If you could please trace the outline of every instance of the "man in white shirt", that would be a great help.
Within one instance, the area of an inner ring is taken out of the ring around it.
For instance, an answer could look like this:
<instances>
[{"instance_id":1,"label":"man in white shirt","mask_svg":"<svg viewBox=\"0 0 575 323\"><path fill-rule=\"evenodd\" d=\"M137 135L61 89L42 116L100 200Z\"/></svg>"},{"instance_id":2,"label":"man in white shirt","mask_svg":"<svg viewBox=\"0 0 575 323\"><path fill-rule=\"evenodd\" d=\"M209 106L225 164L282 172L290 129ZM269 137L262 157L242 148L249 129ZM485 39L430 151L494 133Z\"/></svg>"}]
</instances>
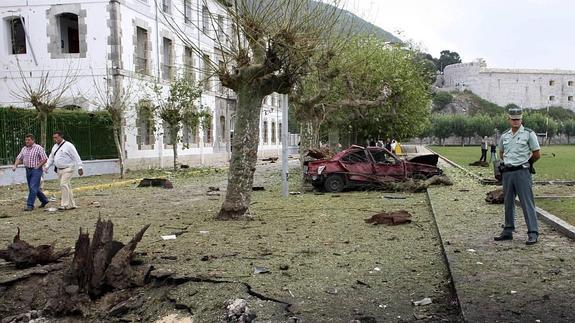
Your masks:
<instances>
[{"instance_id":1,"label":"man in white shirt","mask_svg":"<svg viewBox=\"0 0 575 323\"><path fill-rule=\"evenodd\" d=\"M45 173L53 165L60 181L61 197L61 205L58 209L63 211L64 210L75 209L76 207L70 182L75 168L78 168L78 173L81 177L83 174L82 162L78 153L74 145L64 139L61 132L57 131L53 135L54 144L45 167Z\"/></svg>"}]
</instances>

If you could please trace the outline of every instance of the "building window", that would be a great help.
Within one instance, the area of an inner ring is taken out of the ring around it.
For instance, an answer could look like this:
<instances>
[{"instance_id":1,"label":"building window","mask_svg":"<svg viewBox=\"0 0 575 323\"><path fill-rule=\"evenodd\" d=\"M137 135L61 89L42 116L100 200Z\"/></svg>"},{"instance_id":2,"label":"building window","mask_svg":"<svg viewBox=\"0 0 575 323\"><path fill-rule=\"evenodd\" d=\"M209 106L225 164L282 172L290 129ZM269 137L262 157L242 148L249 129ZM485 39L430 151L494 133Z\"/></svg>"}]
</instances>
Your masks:
<instances>
[{"instance_id":1,"label":"building window","mask_svg":"<svg viewBox=\"0 0 575 323\"><path fill-rule=\"evenodd\" d=\"M137 130L137 143L140 149L144 148L141 146L146 146L153 145L154 141L154 125L153 110L152 103L147 100L141 100L138 104L136 108L137 112L137 118L136 122Z\"/></svg>"},{"instance_id":2,"label":"building window","mask_svg":"<svg viewBox=\"0 0 575 323\"><path fill-rule=\"evenodd\" d=\"M276 144L276 123L272 121L271 126L271 139L273 144Z\"/></svg>"},{"instance_id":3,"label":"building window","mask_svg":"<svg viewBox=\"0 0 575 323\"><path fill-rule=\"evenodd\" d=\"M184 67L185 76L189 81L193 82L195 81L194 66L193 52L192 48L188 47L184 47Z\"/></svg>"},{"instance_id":4,"label":"building window","mask_svg":"<svg viewBox=\"0 0 575 323\"><path fill-rule=\"evenodd\" d=\"M182 142L184 145L184 147L189 148L190 145L199 143L198 142L198 130L197 128L193 128L193 129L188 126L184 126L183 128L182 137Z\"/></svg>"},{"instance_id":5,"label":"building window","mask_svg":"<svg viewBox=\"0 0 575 323\"><path fill-rule=\"evenodd\" d=\"M573 96L568 96L568 101L573 101Z\"/></svg>"},{"instance_id":6,"label":"building window","mask_svg":"<svg viewBox=\"0 0 575 323\"><path fill-rule=\"evenodd\" d=\"M217 34L217 38L220 42L224 40L225 36L224 31L224 18L222 15L218 15L218 19Z\"/></svg>"},{"instance_id":7,"label":"building window","mask_svg":"<svg viewBox=\"0 0 575 323\"><path fill-rule=\"evenodd\" d=\"M63 13L58 16L58 20L60 36L60 48L62 53L80 53L79 31L78 28L78 15L70 13Z\"/></svg>"},{"instance_id":8,"label":"building window","mask_svg":"<svg viewBox=\"0 0 575 323\"><path fill-rule=\"evenodd\" d=\"M210 30L209 26L210 26L209 18L210 18L209 10L208 10L207 6L203 6L202 9L202 30L205 35L209 35Z\"/></svg>"},{"instance_id":9,"label":"building window","mask_svg":"<svg viewBox=\"0 0 575 323\"><path fill-rule=\"evenodd\" d=\"M553 80L549 80L549 86L551 86L555 85L555 81Z\"/></svg>"},{"instance_id":10,"label":"building window","mask_svg":"<svg viewBox=\"0 0 575 323\"><path fill-rule=\"evenodd\" d=\"M9 25L11 44L11 54L26 54L26 41L25 32L23 24L23 20L19 18L13 18L6 21Z\"/></svg>"},{"instance_id":11,"label":"building window","mask_svg":"<svg viewBox=\"0 0 575 323\"><path fill-rule=\"evenodd\" d=\"M211 90L210 77L210 59L209 55L205 54L203 56L203 86L204 90L209 91Z\"/></svg>"},{"instance_id":12,"label":"building window","mask_svg":"<svg viewBox=\"0 0 575 323\"><path fill-rule=\"evenodd\" d=\"M282 141L282 123L280 123L282 122L278 123L278 135L279 133L278 137L280 144Z\"/></svg>"},{"instance_id":13,"label":"building window","mask_svg":"<svg viewBox=\"0 0 575 323\"><path fill-rule=\"evenodd\" d=\"M207 123L209 124L205 124L203 129L204 133L204 140L205 144L211 144L212 142L212 127L211 123Z\"/></svg>"},{"instance_id":14,"label":"building window","mask_svg":"<svg viewBox=\"0 0 575 323\"><path fill-rule=\"evenodd\" d=\"M574 81L568 81L568 86L573 86L574 85Z\"/></svg>"},{"instance_id":15,"label":"building window","mask_svg":"<svg viewBox=\"0 0 575 323\"><path fill-rule=\"evenodd\" d=\"M224 116L220 116L220 135L221 137L220 141L222 142L226 142L226 119Z\"/></svg>"},{"instance_id":16,"label":"building window","mask_svg":"<svg viewBox=\"0 0 575 323\"><path fill-rule=\"evenodd\" d=\"M555 100L555 96L549 96L549 101L554 101Z\"/></svg>"},{"instance_id":17,"label":"building window","mask_svg":"<svg viewBox=\"0 0 575 323\"><path fill-rule=\"evenodd\" d=\"M142 74L148 74L148 68L147 70L148 62L148 31L145 29L140 27L136 27L136 41L135 64L135 72Z\"/></svg>"},{"instance_id":18,"label":"building window","mask_svg":"<svg viewBox=\"0 0 575 323\"><path fill-rule=\"evenodd\" d=\"M162 0L162 11L169 14L171 13L171 0Z\"/></svg>"},{"instance_id":19,"label":"building window","mask_svg":"<svg viewBox=\"0 0 575 323\"><path fill-rule=\"evenodd\" d=\"M191 22L192 13L191 0L184 0L184 14L185 22L186 24L190 24Z\"/></svg>"},{"instance_id":20,"label":"building window","mask_svg":"<svg viewBox=\"0 0 575 323\"><path fill-rule=\"evenodd\" d=\"M263 143L266 144L268 143L268 130L267 132L268 125L267 121L264 121L263 124L263 130L262 128L263 134Z\"/></svg>"},{"instance_id":21,"label":"building window","mask_svg":"<svg viewBox=\"0 0 575 323\"><path fill-rule=\"evenodd\" d=\"M173 50L172 40L171 40L167 38L163 38L162 45L163 43L163 49L162 72L162 79L165 80L172 80Z\"/></svg>"}]
</instances>

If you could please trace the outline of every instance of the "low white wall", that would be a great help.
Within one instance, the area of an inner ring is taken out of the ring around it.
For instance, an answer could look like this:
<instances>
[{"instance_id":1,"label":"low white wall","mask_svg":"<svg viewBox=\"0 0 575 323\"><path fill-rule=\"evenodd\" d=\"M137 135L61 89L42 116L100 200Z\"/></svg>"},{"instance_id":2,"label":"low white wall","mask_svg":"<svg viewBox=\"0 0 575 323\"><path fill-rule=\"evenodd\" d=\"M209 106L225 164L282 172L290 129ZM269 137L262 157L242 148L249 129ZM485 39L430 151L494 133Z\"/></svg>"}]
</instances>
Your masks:
<instances>
[{"instance_id":1,"label":"low white wall","mask_svg":"<svg viewBox=\"0 0 575 323\"><path fill-rule=\"evenodd\" d=\"M119 165L117 159L110 159L106 160L97 160L83 161L84 176L98 175L119 173ZM0 186L4 186L16 184L26 183L26 175L25 168L22 166L18 167L14 173L12 170L12 165L8 166L0 166ZM52 168L47 174L44 174L44 179L49 180L58 179ZM78 176L76 172L75 176Z\"/></svg>"}]
</instances>

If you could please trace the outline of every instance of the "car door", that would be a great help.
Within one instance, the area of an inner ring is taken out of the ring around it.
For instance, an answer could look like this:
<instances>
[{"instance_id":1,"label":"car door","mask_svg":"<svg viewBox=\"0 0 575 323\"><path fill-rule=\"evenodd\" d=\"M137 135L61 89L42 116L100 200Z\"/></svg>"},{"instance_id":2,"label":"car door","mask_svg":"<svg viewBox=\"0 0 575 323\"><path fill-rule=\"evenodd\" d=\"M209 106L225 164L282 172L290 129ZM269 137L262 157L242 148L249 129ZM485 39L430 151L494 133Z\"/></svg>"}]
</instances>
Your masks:
<instances>
[{"instance_id":1,"label":"car door","mask_svg":"<svg viewBox=\"0 0 575 323\"><path fill-rule=\"evenodd\" d=\"M369 158L365 149L361 148L353 148L355 149L350 149L348 153L343 156L339 160L342 166L348 173L348 180L363 181L369 180L370 177L373 176L373 166Z\"/></svg>"},{"instance_id":2,"label":"car door","mask_svg":"<svg viewBox=\"0 0 575 323\"><path fill-rule=\"evenodd\" d=\"M405 178L405 168L403 162L394 155L384 148L374 148L376 147L368 149L374 162L373 166L374 170L374 175L380 180L401 180Z\"/></svg>"}]
</instances>

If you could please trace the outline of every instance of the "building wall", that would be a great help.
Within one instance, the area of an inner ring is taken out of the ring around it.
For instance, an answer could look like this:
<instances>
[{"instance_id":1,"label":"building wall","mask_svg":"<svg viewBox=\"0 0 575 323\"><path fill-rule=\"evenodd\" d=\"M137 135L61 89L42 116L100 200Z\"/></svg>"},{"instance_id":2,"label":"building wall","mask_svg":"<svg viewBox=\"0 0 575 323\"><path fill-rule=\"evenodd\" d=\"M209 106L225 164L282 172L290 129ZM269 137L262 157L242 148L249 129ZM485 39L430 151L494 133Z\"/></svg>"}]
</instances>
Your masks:
<instances>
[{"instance_id":1,"label":"building wall","mask_svg":"<svg viewBox=\"0 0 575 323\"><path fill-rule=\"evenodd\" d=\"M109 0L61 0L56 4L49 0L28 0L27 4L20 0L2 0L0 6L0 106L28 106L14 95L22 86L20 69L31 84L38 84L41 76L49 73L50 86L57 86L72 74L74 82L64 96L64 103L76 105L87 110L94 110L99 108L108 91L113 91L112 80L120 79L123 90L130 93L130 102L125 121L127 164L133 168L171 165L172 146L166 144L160 120L156 118L153 142L149 145L142 145L137 142L138 129L136 105L140 100L154 97L150 87L157 83L166 93L171 81L163 79L162 72L167 68L171 69L174 76L183 74L186 70L184 62L186 41L198 45L204 55L208 55L213 62L218 62L218 53L213 37L215 33L212 23L205 25L210 29L207 36L194 26L203 26L202 8L206 2L202 0L191 0L191 14L187 23L184 19L184 0L172 0L167 15L162 14L163 8L156 8L154 0L121 0L116 17ZM199 129L198 142L187 147L179 142L178 153L181 163L205 164L229 155L235 108L235 94L221 87L218 80L212 76L201 97L201 105L210 111L213 117L210 132L211 142L206 142L206 129ZM278 95L274 94L262 104L261 119L266 121L268 126L260 131L261 140L268 133L266 142L261 141L260 150L261 154L276 154L280 152L279 127L282 118ZM80 54L61 54L61 31L56 15L69 12L78 15ZM19 15L24 18L27 36L31 37L25 54L12 55L9 25L6 19ZM146 52L146 73L136 73L137 51L137 26L147 31ZM205 77L203 58L197 53L193 53L194 77L197 82ZM212 0L207 5L212 16L224 15L223 10ZM119 24L121 45L115 44L111 32L114 24ZM171 39L172 49L169 59L165 57L163 38ZM187 34L185 41L175 35L171 26L177 26ZM271 135L271 123L275 124L275 136ZM229 23L224 18L225 30L229 29Z\"/></svg>"},{"instance_id":2,"label":"building wall","mask_svg":"<svg viewBox=\"0 0 575 323\"><path fill-rule=\"evenodd\" d=\"M479 60L474 62L449 65L445 67L442 82L438 82L439 86L447 89L463 91L468 90L487 100L502 106L513 103L526 108L541 108L551 106L561 106L575 111L575 71L563 70L508 69L494 68L487 68L483 60Z\"/></svg>"}]
</instances>

